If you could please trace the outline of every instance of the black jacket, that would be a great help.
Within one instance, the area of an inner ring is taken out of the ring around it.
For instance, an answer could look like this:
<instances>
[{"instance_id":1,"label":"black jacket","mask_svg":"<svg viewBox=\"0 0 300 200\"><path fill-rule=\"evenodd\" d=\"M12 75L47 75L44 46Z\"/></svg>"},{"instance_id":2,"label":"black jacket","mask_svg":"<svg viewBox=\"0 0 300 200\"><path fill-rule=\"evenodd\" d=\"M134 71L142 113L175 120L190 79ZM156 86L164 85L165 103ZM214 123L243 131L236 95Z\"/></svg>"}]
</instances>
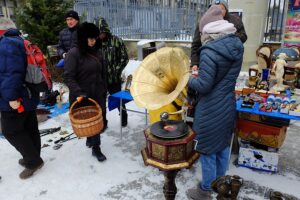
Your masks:
<instances>
[{"instance_id":1,"label":"black jacket","mask_svg":"<svg viewBox=\"0 0 300 200\"><path fill-rule=\"evenodd\" d=\"M105 102L107 90L106 81L106 70L103 64L103 60L101 55L99 51L92 52L82 55L77 47L75 47L70 50L66 56L65 60L64 75L64 81L69 89L69 101L71 105L74 102L78 96L85 96L93 99L97 101L101 106L105 106Z\"/></svg>"},{"instance_id":2,"label":"black jacket","mask_svg":"<svg viewBox=\"0 0 300 200\"><path fill-rule=\"evenodd\" d=\"M200 57L200 53L199 50L202 45L200 35L199 28L199 24L197 21L196 31L195 29L194 37L192 42L191 51L191 64L192 66L195 65L199 66ZM247 39L247 35L242 21L240 18L230 14L229 15L228 11L224 18L224 20L226 20L231 23L235 25L234 26L237 30L236 34L240 39L243 42L241 43L245 43Z\"/></svg>"},{"instance_id":3,"label":"black jacket","mask_svg":"<svg viewBox=\"0 0 300 200\"><path fill-rule=\"evenodd\" d=\"M66 53L77 44L77 29L78 25L72 28L64 28L61 32L60 30L59 37L59 43L57 48L59 56L62 57L63 54Z\"/></svg>"}]
</instances>

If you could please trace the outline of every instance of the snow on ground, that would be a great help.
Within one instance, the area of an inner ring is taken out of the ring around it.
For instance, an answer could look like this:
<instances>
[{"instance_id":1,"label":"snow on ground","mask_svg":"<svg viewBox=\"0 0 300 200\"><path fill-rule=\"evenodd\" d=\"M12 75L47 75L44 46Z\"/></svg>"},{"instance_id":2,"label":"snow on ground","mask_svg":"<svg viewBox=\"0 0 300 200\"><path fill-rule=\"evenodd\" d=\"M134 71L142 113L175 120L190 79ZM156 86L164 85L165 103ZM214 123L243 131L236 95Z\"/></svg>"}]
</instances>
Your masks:
<instances>
[{"instance_id":1,"label":"snow on ground","mask_svg":"<svg viewBox=\"0 0 300 200\"><path fill-rule=\"evenodd\" d=\"M26 180L21 180L18 175L24 169L17 163L21 156L6 140L0 137L0 175L2 179L0 183L0 200L79 200L83 199L94 200L160 200L164 199L162 190L164 179L162 172L150 166L145 166L140 152L145 144L143 132L145 128L145 117L141 114L129 112L129 125L123 129L123 137L121 141L119 116L117 109L107 113L108 121L108 129L101 135L102 141L101 149L107 157L107 161L100 163L91 155L91 150L85 146L85 139L75 139L67 142L58 150L53 149L53 141L61 137L60 132L42 137L42 143L51 145L42 149L42 154L45 164L34 176ZM276 190L282 192L292 199L300 199L300 161L299 157L300 145L300 122L292 121L287 134L284 144L279 152L279 172L275 174L252 170L232 164L237 156L232 154L228 174L241 176L244 180L244 184L240 192L239 199L251 199L256 200L267 199L270 190ZM201 177L201 167L197 161L191 169L180 170L176 178L178 191L176 199L181 200L186 200L186 190L197 185ZM61 126L63 131L72 132L67 112L40 124L39 129ZM127 103L127 108L142 111L144 110L136 107L134 102ZM63 97L66 99L67 93Z\"/></svg>"},{"instance_id":2,"label":"snow on ground","mask_svg":"<svg viewBox=\"0 0 300 200\"><path fill-rule=\"evenodd\" d=\"M140 151L144 146L145 142L143 131L145 124L144 116L140 114L129 112L129 122L128 127L124 128L122 141L119 129L119 117L116 109L108 113L109 127L102 135L102 149L108 159L102 163L98 162L91 154L91 150L85 146L85 139L77 139L66 142L59 150L52 149L54 144L48 140L55 140L60 138L59 132L55 134L42 137L42 143L51 145L42 149L42 156L45 162L44 167L28 180L20 180L18 175L23 169L17 162L20 157L19 153L4 139L0 139L0 155L1 159L0 172L2 179L0 183L0 199L7 200L74 200L85 199L94 200L110 200L118 199L135 200L150 199L157 200L164 199L162 191L163 181L163 174L158 170L150 166L145 166ZM298 154L300 147L299 131L300 123L293 121L289 129L285 143L280 152L279 173L274 174L256 171L230 164L228 174L237 174L244 178L245 184L240 193L240 199L265 199L270 188L292 196L296 199L300 199L300 181L299 158ZM200 163L196 163L190 170L181 170L176 179L178 190L177 199L187 199L184 191L198 184L201 176ZM67 113L41 123L40 128L44 128L61 126L64 131L72 132ZM138 109L132 101L127 107L134 109ZM232 161L237 157L233 155Z\"/></svg>"}]
</instances>

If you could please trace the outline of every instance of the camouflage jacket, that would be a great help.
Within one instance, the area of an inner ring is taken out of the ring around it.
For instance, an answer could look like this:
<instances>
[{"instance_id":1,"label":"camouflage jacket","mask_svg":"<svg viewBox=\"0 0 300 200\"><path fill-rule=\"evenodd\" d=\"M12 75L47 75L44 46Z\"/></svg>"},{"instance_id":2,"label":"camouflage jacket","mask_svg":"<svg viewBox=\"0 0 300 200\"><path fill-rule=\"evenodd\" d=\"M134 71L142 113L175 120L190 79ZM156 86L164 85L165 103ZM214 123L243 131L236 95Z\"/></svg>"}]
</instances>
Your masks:
<instances>
[{"instance_id":1,"label":"camouflage jacket","mask_svg":"<svg viewBox=\"0 0 300 200\"><path fill-rule=\"evenodd\" d=\"M101 33L106 33L106 38L102 40L101 41L101 49L105 64L107 67L107 78L108 84L119 83L121 83L121 74L123 70L126 66L129 60L125 44L124 43L121 38L118 37L111 34L110 29L105 19L101 17L96 21L95 20L96 25L98 25L100 32Z\"/></svg>"},{"instance_id":2,"label":"camouflage jacket","mask_svg":"<svg viewBox=\"0 0 300 200\"><path fill-rule=\"evenodd\" d=\"M116 83L120 83L121 81L121 74L123 70L126 66L129 60L125 44L124 43L121 39L116 36L112 35L109 34L107 39L104 41L102 41L101 48L104 61L107 67L107 76L108 84Z\"/></svg>"}]
</instances>

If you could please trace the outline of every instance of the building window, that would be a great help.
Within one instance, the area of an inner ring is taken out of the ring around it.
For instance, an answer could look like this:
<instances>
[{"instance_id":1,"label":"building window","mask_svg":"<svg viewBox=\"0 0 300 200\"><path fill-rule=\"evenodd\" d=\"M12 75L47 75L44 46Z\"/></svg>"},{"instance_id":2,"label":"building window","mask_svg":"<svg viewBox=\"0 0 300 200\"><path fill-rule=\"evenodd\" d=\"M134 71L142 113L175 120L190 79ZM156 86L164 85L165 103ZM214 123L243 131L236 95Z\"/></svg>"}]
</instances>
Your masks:
<instances>
[{"instance_id":1,"label":"building window","mask_svg":"<svg viewBox=\"0 0 300 200\"><path fill-rule=\"evenodd\" d=\"M268 5L268 12L266 22L266 26L264 36L264 42L268 43L277 42L281 42L284 28L284 20L285 12L286 0L269 0Z\"/></svg>"},{"instance_id":2,"label":"building window","mask_svg":"<svg viewBox=\"0 0 300 200\"><path fill-rule=\"evenodd\" d=\"M4 15L3 11L3 7L1 5L0 8L0 17L3 17Z\"/></svg>"}]
</instances>

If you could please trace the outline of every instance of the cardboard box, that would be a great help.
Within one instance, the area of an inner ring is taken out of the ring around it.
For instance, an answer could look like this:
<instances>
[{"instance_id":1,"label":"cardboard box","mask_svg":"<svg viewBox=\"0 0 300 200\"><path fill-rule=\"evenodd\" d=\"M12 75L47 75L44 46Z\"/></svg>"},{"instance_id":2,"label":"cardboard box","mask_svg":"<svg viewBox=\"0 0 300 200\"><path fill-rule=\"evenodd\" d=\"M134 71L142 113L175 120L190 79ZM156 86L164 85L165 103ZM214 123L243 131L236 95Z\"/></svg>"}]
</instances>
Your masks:
<instances>
[{"instance_id":1,"label":"cardboard box","mask_svg":"<svg viewBox=\"0 0 300 200\"><path fill-rule=\"evenodd\" d=\"M243 139L248 141L252 141L263 145L275 148L280 148L282 145L286 136L287 126L281 126L269 125L248 120L240 119L237 120L236 130L239 137Z\"/></svg>"},{"instance_id":2,"label":"cardboard box","mask_svg":"<svg viewBox=\"0 0 300 200\"><path fill-rule=\"evenodd\" d=\"M264 150L258 149L253 148L253 147L242 142L241 141L238 159L238 165L240 166L258 170L269 172L277 172L278 170L278 163L279 157L278 152L269 152Z\"/></svg>"},{"instance_id":3,"label":"cardboard box","mask_svg":"<svg viewBox=\"0 0 300 200\"><path fill-rule=\"evenodd\" d=\"M243 88L242 93L243 95L247 95L255 92L255 88Z\"/></svg>"}]
</instances>

